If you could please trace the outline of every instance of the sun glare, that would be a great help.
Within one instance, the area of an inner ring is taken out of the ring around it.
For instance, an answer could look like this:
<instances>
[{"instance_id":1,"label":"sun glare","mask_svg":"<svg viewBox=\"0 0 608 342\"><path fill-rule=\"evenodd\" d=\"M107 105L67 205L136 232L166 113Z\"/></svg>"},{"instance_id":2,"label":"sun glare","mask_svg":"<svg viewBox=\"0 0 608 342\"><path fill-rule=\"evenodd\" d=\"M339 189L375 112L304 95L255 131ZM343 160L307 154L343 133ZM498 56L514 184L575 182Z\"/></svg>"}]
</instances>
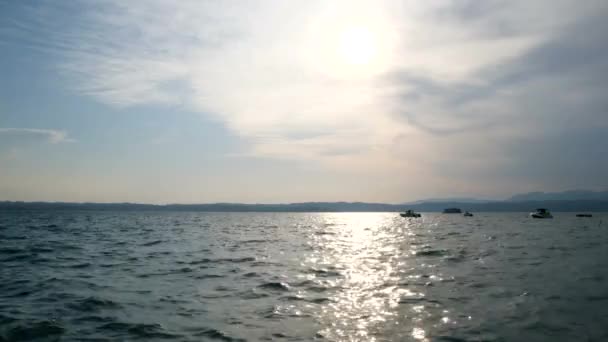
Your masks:
<instances>
[{"instance_id":1,"label":"sun glare","mask_svg":"<svg viewBox=\"0 0 608 342\"><path fill-rule=\"evenodd\" d=\"M390 14L371 3L344 3L339 2L327 2L326 6L308 20L296 45L304 65L315 71L336 79L345 80L355 80L370 79L384 72L391 67L393 60L393 51L397 45L397 37Z\"/></svg>"},{"instance_id":2,"label":"sun glare","mask_svg":"<svg viewBox=\"0 0 608 342\"><path fill-rule=\"evenodd\" d=\"M356 65L364 65L372 62L377 52L376 39L371 31L365 27L358 27L350 27L341 32L339 39L339 52L343 60L348 63Z\"/></svg>"}]
</instances>

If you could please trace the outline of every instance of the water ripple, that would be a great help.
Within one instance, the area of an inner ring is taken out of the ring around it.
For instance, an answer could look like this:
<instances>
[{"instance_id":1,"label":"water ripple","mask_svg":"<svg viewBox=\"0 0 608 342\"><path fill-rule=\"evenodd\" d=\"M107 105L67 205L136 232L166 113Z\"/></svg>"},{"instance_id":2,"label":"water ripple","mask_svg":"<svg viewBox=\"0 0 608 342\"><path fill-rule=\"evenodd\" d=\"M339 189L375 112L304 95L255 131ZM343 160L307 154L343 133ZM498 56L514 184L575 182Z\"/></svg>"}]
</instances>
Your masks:
<instances>
[{"instance_id":1,"label":"water ripple","mask_svg":"<svg viewBox=\"0 0 608 342\"><path fill-rule=\"evenodd\" d=\"M168 341L275 341L414 341L544 340L561 341L606 341L607 308L608 230L599 225L559 215L547 224L513 214L483 214L470 221L458 216L425 213L421 219L405 220L393 213L291 213L87 212L63 211L2 212L0 219L0 341L44 340L57 341L113 340ZM600 212L592 219L607 219Z\"/></svg>"}]
</instances>

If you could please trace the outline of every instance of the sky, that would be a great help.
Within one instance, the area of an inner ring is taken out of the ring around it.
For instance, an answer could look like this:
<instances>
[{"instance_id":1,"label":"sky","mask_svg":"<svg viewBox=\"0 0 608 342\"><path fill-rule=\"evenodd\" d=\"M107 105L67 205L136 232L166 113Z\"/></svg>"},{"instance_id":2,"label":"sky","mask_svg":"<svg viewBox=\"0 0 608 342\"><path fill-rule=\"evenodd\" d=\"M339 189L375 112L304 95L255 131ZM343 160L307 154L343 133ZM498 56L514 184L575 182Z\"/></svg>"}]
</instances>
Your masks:
<instances>
[{"instance_id":1,"label":"sky","mask_svg":"<svg viewBox=\"0 0 608 342\"><path fill-rule=\"evenodd\" d=\"M0 200L171 203L237 202L262 203L317 201L364 201L397 203L424 198L451 197L504 198L520 192L578 189L605 190L608 186L608 2L604 0L372 1L155 1L22 1L0 0Z\"/></svg>"}]
</instances>

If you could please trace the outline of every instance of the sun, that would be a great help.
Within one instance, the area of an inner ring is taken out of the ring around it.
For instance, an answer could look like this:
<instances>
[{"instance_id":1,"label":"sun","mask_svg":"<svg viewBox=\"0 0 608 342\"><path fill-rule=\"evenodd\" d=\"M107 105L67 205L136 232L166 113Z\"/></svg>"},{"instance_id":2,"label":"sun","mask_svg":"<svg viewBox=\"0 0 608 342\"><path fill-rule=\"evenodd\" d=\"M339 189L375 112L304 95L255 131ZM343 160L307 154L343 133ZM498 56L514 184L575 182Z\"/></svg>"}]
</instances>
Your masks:
<instances>
[{"instance_id":1,"label":"sun","mask_svg":"<svg viewBox=\"0 0 608 342\"><path fill-rule=\"evenodd\" d=\"M314 72L318 72L334 79L345 80L357 80L373 78L390 69L394 60L394 52L398 42L394 24L388 15L373 5L365 6L340 6L333 4L311 17L302 28L301 34L297 35L292 41L297 42L294 56L301 56L302 65L308 68Z\"/></svg>"},{"instance_id":2,"label":"sun","mask_svg":"<svg viewBox=\"0 0 608 342\"><path fill-rule=\"evenodd\" d=\"M353 26L345 29L339 34L339 54L343 61L350 64L362 66L373 62L374 58L377 54L377 40L373 32L369 28L361 26Z\"/></svg>"}]
</instances>

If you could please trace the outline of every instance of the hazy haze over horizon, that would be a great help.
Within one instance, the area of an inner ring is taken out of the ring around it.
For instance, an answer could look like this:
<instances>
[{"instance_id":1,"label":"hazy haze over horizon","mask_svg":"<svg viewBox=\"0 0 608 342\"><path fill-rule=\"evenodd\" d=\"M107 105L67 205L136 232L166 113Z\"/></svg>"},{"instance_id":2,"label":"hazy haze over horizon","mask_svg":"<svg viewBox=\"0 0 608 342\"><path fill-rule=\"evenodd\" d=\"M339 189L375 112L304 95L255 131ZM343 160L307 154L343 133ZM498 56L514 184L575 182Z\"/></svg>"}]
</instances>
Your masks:
<instances>
[{"instance_id":1,"label":"hazy haze over horizon","mask_svg":"<svg viewBox=\"0 0 608 342\"><path fill-rule=\"evenodd\" d=\"M608 76L608 2L604 1L385 1L253 1L244 3L228 1L112 1L0 2L0 143L0 200L172 203L350 201L398 203L426 198L465 197L503 199L517 193L579 189L602 190L607 189Z\"/></svg>"}]
</instances>

